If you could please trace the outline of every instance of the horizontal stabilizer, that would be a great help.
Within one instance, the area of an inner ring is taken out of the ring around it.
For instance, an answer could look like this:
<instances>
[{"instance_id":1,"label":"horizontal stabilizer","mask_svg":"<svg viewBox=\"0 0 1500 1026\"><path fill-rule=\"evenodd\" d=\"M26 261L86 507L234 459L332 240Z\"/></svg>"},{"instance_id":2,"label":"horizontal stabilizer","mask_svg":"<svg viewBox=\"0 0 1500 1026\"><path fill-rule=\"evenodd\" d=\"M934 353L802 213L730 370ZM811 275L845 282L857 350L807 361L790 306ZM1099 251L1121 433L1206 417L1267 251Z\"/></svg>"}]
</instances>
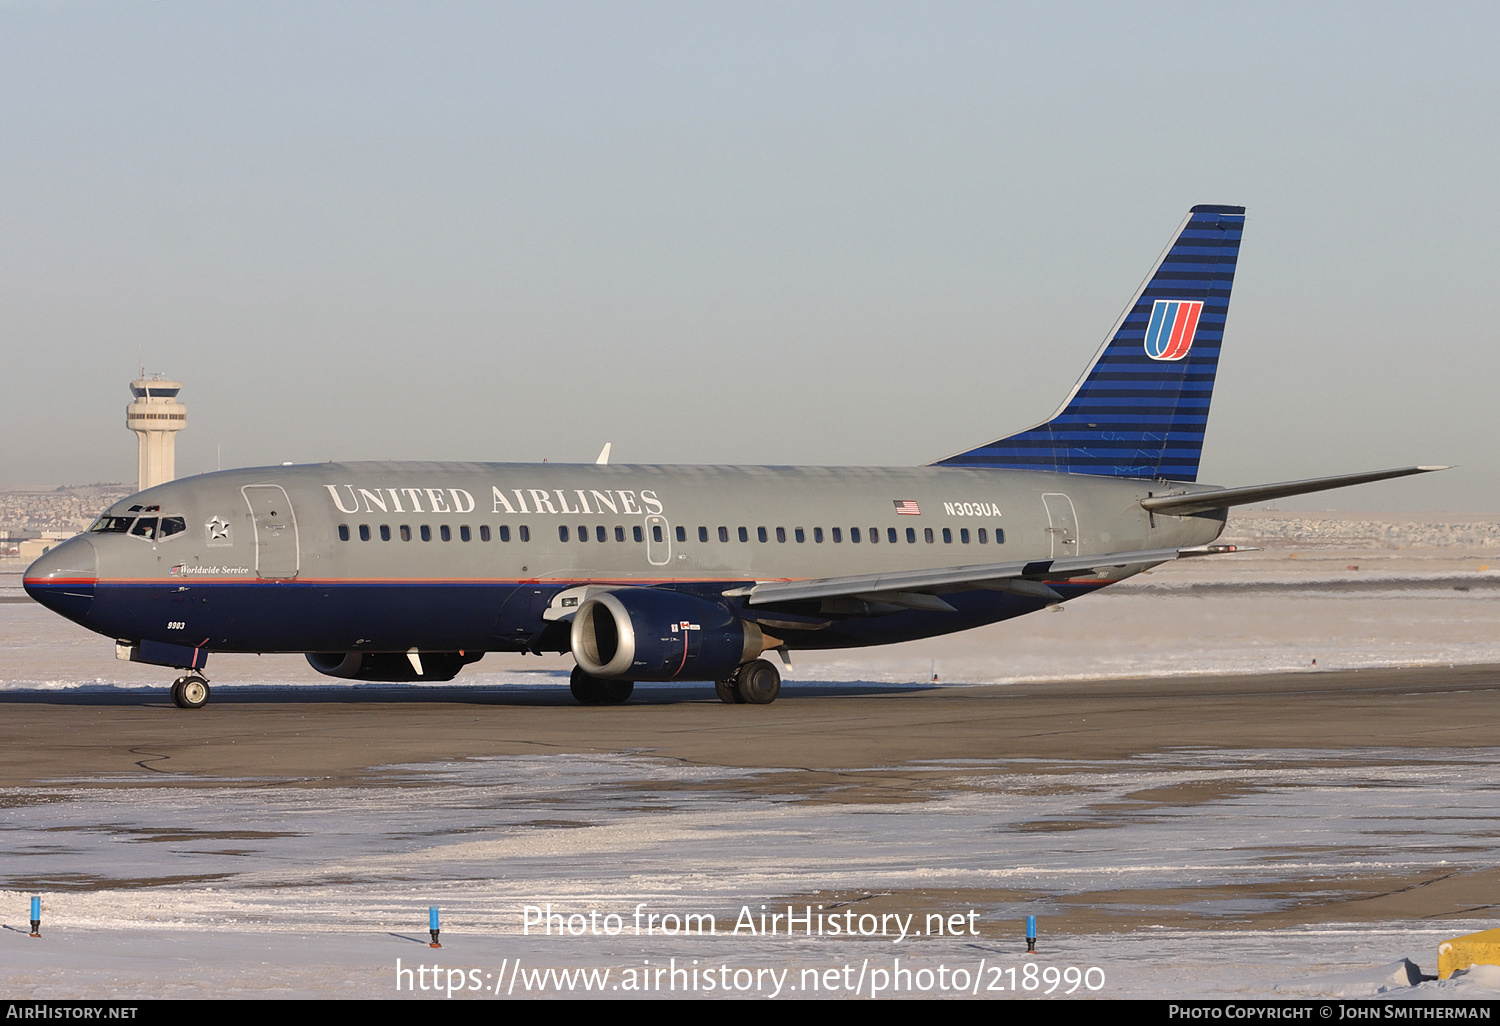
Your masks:
<instances>
[{"instance_id":1,"label":"horizontal stabilizer","mask_svg":"<svg viewBox=\"0 0 1500 1026\"><path fill-rule=\"evenodd\" d=\"M1141 500L1141 506L1154 513L1170 515L1186 515L1365 483L1448 469L1448 466L1415 466L1403 468L1226 489L1157 496Z\"/></svg>"},{"instance_id":2,"label":"horizontal stabilizer","mask_svg":"<svg viewBox=\"0 0 1500 1026\"><path fill-rule=\"evenodd\" d=\"M824 598L853 597L937 611L938 605L918 604L915 594L936 591L954 591L978 588L1012 591L1034 597L1057 596L1045 588L1007 587L1008 582L1066 578L1105 569L1136 565L1155 565L1180 558L1238 551L1234 545L1216 545L1187 548L1169 548L1073 556L1064 558L940 568L810 580L765 582L726 593L730 596L748 595L747 604L753 606Z\"/></svg>"}]
</instances>

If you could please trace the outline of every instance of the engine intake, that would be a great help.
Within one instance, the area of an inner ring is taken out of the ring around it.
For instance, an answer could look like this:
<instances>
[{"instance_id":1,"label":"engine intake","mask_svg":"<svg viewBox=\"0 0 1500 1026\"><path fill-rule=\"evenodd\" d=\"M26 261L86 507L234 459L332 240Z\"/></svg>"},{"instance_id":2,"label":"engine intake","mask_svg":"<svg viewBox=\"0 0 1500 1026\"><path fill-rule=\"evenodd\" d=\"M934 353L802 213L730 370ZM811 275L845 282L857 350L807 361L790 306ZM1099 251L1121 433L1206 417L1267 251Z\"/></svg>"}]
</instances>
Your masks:
<instances>
[{"instance_id":1,"label":"engine intake","mask_svg":"<svg viewBox=\"0 0 1500 1026\"><path fill-rule=\"evenodd\" d=\"M765 638L757 625L741 619L722 605L690 595L653 588L634 588L597 595L582 603L574 617L570 636L571 650L579 666L591 677L637 681L714 680L724 679L739 666L758 657L765 648Z\"/></svg>"}]
</instances>

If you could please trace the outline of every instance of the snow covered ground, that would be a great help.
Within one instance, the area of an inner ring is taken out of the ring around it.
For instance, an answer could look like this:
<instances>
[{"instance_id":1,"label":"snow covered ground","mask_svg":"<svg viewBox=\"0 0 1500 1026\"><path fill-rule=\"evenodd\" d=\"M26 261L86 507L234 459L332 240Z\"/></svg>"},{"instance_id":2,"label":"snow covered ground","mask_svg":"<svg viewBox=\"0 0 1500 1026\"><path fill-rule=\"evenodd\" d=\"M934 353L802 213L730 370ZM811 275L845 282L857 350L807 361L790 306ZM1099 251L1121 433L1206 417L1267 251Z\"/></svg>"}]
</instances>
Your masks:
<instances>
[{"instance_id":1,"label":"snow covered ground","mask_svg":"<svg viewBox=\"0 0 1500 1026\"><path fill-rule=\"evenodd\" d=\"M438 965L488 973L515 966L626 969L689 963L801 973L804 968L967 969L988 996L1008 996L1025 981L1026 966L1100 970L1079 993L1094 996L1500 996L1500 980L1393 984L1387 966L1406 957L1432 975L1440 940L1493 925L1491 919L1209 930L1170 925L1188 915L1228 916L1294 906L1297 890L1424 869L1493 866L1500 855L1500 797L1493 751L1187 752L1119 761L935 763L913 768L948 775L928 802L841 804L747 784L756 773L634 756L531 756L392 767L376 787L289 787L282 783L119 785L110 781L0 794L0 850L4 850L0 992L28 996L238 994L395 995L397 965ZM759 913L788 906L834 918L849 912L856 937L764 931ZM1118 816L1132 794L1221 787L1217 800L1165 801L1148 816ZM712 936L638 924L646 916L714 915ZM583 935L527 933L527 909L550 906ZM441 954L420 947L429 905L442 908L445 946ZM44 893L44 941L24 936L27 897ZM1025 915L1040 917L1042 954L1028 959L1019 940ZM1089 906L1092 893L1136 891L1141 905ZM958 936L932 936L933 916L958 914ZM1280 885L1275 898L1245 895L1249 884ZM1122 912L1143 925L1118 928Z\"/></svg>"}]
</instances>

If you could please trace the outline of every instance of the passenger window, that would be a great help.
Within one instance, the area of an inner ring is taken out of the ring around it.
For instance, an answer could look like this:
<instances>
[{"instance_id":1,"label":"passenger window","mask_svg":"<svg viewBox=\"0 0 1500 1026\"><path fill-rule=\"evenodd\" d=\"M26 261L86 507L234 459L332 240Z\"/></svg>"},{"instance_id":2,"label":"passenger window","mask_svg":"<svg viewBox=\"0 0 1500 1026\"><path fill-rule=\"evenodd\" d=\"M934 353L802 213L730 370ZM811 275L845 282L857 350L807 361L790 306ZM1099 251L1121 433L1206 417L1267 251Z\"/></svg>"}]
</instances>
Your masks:
<instances>
[{"instance_id":1,"label":"passenger window","mask_svg":"<svg viewBox=\"0 0 1500 1026\"><path fill-rule=\"evenodd\" d=\"M786 532L784 527L777 526L776 531L776 538L779 543L786 543Z\"/></svg>"},{"instance_id":2,"label":"passenger window","mask_svg":"<svg viewBox=\"0 0 1500 1026\"><path fill-rule=\"evenodd\" d=\"M889 543L894 544L898 542L898 534L897 529L893 528L888 528L887 537Z\"/></svg>"},{"instance_id":3,"label":"passenger window","mask_svg":"<svg viewBox=\"0 0 1500 1026\"><path fill-rule=\"evenodd\" d=\"M439 527L440 539L445 542L451 541L452 537L450 527L447 525L443 525Z\"/></svg>"},{"instance_id":4,"label":"passenger window","mask_svg":"<svg viewBox=\"0 0 1500 1026\"><path fill-rule=\"evenodd\" d=\"M763 543L768 542L768 534L767 529L763 526L757 528L757 536L759 541Z\"/></svg>"},{"instance_id":5,"label":"passenger window","mask_svg":"<svg viewBox=\"0 0 1500 1026\"><path fill-rule=\"evenodd\" d=\"M861 530L857 527L852 527L850 530L850 539L852 543L859 543L861 540Z\"/></svg>"},{"instance_id":6,"label":"passenger window","mask_svg":"<svg viewBox=\"0 0 1500 1026\"><path fill-rule=\"evenodd\" d=\"M718 529L718 535L719 541L727 543L729 540L729 533L727 527L721 525Z\"/></svg>"},{"instance_id":7,"label":"passenger window","mask_svg":"<svg viewBox=\"0 0 1500 1026\"><path fill-rule=\"evenodd\" d=\"M361 541L369 541L371 538L371 533L369 525L363 524L359 526L359 536Z\"/></svg>"},{"instance_id":8,"label":"passenger window","mask_svg":"<svg viewBox=\"0 0 1500 1026\"><path fill-rule=\"evenodd\" d=\"M586 525L580 525L578 529L578 541L585 543L589 541L589 532Z\"/></svg>"},{"instance_id":9,"label":"passenger window","mask_svg":"<svg viewBox=\"0 0 1500 1026\"><path fill-rule=\"evenodd\" d=\"M644 539L643 530L641 526L637 525L633 527L633 538L636 543L641 543Z\"/></svg>"},{"instance_id":10,"label":"passenger window","mask_svg":"<svg viewBox=\"0 0 1500 1026\"><path fill-rule=\"evenodd\" d=\"M804 528L798 526L794 532L796 542L800 544L806 542L806 536Z\"/></svg>"},{"instance_id":11,"label":"passenger window","mask_svg":"<svg viewBox=\"0 0 1500 1026\"><path fill-rule=\"evenodd\" d=\"M932 528L924 528L924 536L925 542L930 544L934 542L934 533Z\"/></svg>"},{"instance_id":12,"label":"passenger window","mask_svg":"<svg viewBox=\"0 0 1500 1026\"><path fill-rule=\"evenodd\" d=\"M412 535L410 525L401 525L399 529L400 537L403 542L408 542L412 540Z\"/></svg>"},{"instance_id":13,"label":"passenger window","mask_svg":"<svg viewBox=\"0 0 1500 1026\"><path fill-rule=\"evenodd\" d=\"M625 540L625 532L623 526L617 526L614 529L615 541L623 543Z\"/></svg>"},{"instance_id":14,"label":"passenger window","mask_svg":"<svg viewBox=\"0 0 1500 1026\"><path fill-rule=\"evenodd\" d=\"M813 532L814 542L817 543L823 543L824 539L824 533L822 527L815 527Z\"/></svg>"},{"instance_id":15,"label":"passenger window","mask_svg":"<svg viewBox=\"0 0 1500 1026\"><path fill-rule=\"evenodd\" d=\"M914 528L907 527L905 532L906 534L906 539L908 543L916 543L916 532Z\"/></svg>"},{"instance_id":16,"label":"passenger window","mask_svg":"<svg viewBox=\"0 0 1500 1026\"><path fill-rule=\"evenodd\" d=\"M479 529L479 537L482 542L489 542L491 539L491 528L487 525L481 525ZM502 532L508 541L508 528L502 528Z\"/></svg>"},{"instance_id":17,"label":"passenger window","mask_svg":"<svg viewBox=\"0 0 1500 1026\"><path fill-rule=\"evenodd\" d=\"M162 517L160 524L160 537L164 539L186 531L186 522L184 517Z\"/></svg>"},{"instance_id":18,"label":"passenger window","mask_svg":"<svg viewBox=\"0 0 1500 1026\"><path fill-rule=\"evenodd\" d=\"M381 539L383 541L387 541L391 540L391 533L389 525L381 525L379 530Z\"/></svg>"},{"instance_id":19,"label":"passenger window","mask_svg":"<svg viewBox=\"0 0 1500 1026\"><path fill-rule=\"evenodd\" d=\"M138 519L130 532L131 535L151 540L155 539L158 519L154 517L143 517Z\"/></svg>"},{"instance_id":20,"label":"passenger window","mask_svg":"<svg viewBox=\"0 0 1500 1026\"><path fill-rule=\"evenodd\" d=\"M559 525L559 535L560 541L565 542L569 541L569 531L568 527L564 525Z\"/></svg>"},{"instance_id":21,"label":"passenger window","mask_svg":"<svg viewBox=\"0 0 1500 1026\"><path fill-rule=\"evenodd\" d=\"M663 535L661 525L657 524L652 525L652 537L654 542L659 543L663 541Z\"/></svg>"},{"instance_id":22,"label":"passenger window","mask_svg":"<svg viewBox=\"0 0 1500 1026\"><path fill-rule=\"evenodd\" d=\"M709 539L709 534L706 526L700 526L698 529L699 542L706 543Z\"/></svg>"},{"instance_id":23,"label":"passenger window","mask_svg":"<svg viewBox=\"0 0 1500 1026\"><path fill-rule=\"evenodd\" d=\"M746 527L742 526L738 528L738 536L740 543L748 542L748 531Z\"/></svg>"},{"instance_id":24,"label":"passenger window","mask_svg":"<svg viewBox=\"0 0 1500 1026\"><path fill-rule=\"evenodd\" d=\"M605 526L601 525L596 525L596 541L603 543L607 541L607 531Z\"/></svg>"},{"instance_id":25,"label":"passenger window","mask_svg":"<svg viewBox=\"0 0 1500 1026\"><path fill-rule=\"evenodd\" d=\"M432 537L431 529L429 525L420 525L420 536L422 541L427 542L431 541Z\"/></svg>"},{"instance_id":26,"label":"passenger window","mask_svg":"<svg viewBox=\"0 0 1500 1026\"><path fill-rule=\"evenodd\" d=\"M686 534L685 527L679 525L675 530L676 540L680 543L686 542Z\"/></svg>"},{"instance_id":27,"label":"passenger window","mask_svg":"<svg viewBox=\"0 0 1500 1026\"><path fill-rule=\"evenodd\" d=\"M529 542L530 536L529 526L525 525L520 525L518 529L518 538L521 543ZM502 536L502 540L509 540L503 536Z\"/></svg>"},{"instance_id":28,"label":"passenger window","mask_svg":"<svg viewBox=\"0 0 1500 1026\"><path fill-rule=\"evenodd\" d=\"M833 543L842 543L842 533L841 528L835 527L831 529L831 538Z\"/></svg>"},{"instance_id":29,"label":"passenger window","mask_svg":"<svg viewBox=\"0 0 1500 1026\"><path fill-rule=\"evenodd\" d=\"M467 542L471 541L471 532L469 526L465 525L460 525L460 541Z\"/></svg>"},{"instance_id":30,"label":"passenger window","mask_svg":"<svg viewBox=\"0 0 1500 1026\"><path fill-rule=\"evenodd\" d=\"M340 541L350 541L350 531L348 525L344 524L340 524L338 527L338 536Z\"/></svg>"},{"instance_id":31,"label":"passenger window","mask_svg":"<svg viewBox=\"0 0 1500 1026\"><path fill-rule=\"evenodd\" d=\"M1000 528L994 529L995 541L996 544L1003 544L1005 540L1004 530Z\"/></svg>"},{"instance_id":32,"label":"passenger window","mask_svg":"<svg viewBox=\"0 0 1500 1026\"><path fill-rule=\"evenodd\" d=\"M977 531L977 540L979 544L988 544L988 534L987 529L979 528Z\"/></svg>"},{"instance_id":33,"label":"passenger window","mask_svg":"<svg viewBox=\"0 0 1500 1026\"><path fill-rule=\"evenodd\" d=\"M965 528L960 530L960 540L962 544L970 544L970 531Z\"/></svg>"},{"instance_id":34,"label":"passenger window","mask_svg":"<svg viewBox=\"0 0 1500 1026\"><path fill-rule=\"evenodd\" d=\"M875 544L879 542L880 538L880 533L878 528L873 527L869 529L869 540L871 544Z\"/></svg>"}]
</instances>

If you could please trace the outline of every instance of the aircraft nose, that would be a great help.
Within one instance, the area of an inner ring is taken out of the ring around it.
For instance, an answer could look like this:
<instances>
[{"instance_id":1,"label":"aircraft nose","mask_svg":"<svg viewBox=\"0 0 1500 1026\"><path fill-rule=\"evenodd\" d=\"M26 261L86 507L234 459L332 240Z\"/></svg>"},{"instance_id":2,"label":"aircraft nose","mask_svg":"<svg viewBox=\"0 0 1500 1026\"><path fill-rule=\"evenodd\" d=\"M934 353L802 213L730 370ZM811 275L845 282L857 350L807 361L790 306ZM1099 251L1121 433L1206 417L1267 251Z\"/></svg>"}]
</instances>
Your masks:
<instances>
[{"instance_id":1,"label":"aircraft nose","mask_svg":"<svg viewBox=\"0 0 1500 1026\"><path fill-rule=\"evenodd\" d=\"M32 598L56 612L72 620L83 622L91 610L97 576L97 556L94 546L86 537L78 536L60 543L35 561L26 571L23 581L25 590Z\"/></svg>"}]
</instances>

